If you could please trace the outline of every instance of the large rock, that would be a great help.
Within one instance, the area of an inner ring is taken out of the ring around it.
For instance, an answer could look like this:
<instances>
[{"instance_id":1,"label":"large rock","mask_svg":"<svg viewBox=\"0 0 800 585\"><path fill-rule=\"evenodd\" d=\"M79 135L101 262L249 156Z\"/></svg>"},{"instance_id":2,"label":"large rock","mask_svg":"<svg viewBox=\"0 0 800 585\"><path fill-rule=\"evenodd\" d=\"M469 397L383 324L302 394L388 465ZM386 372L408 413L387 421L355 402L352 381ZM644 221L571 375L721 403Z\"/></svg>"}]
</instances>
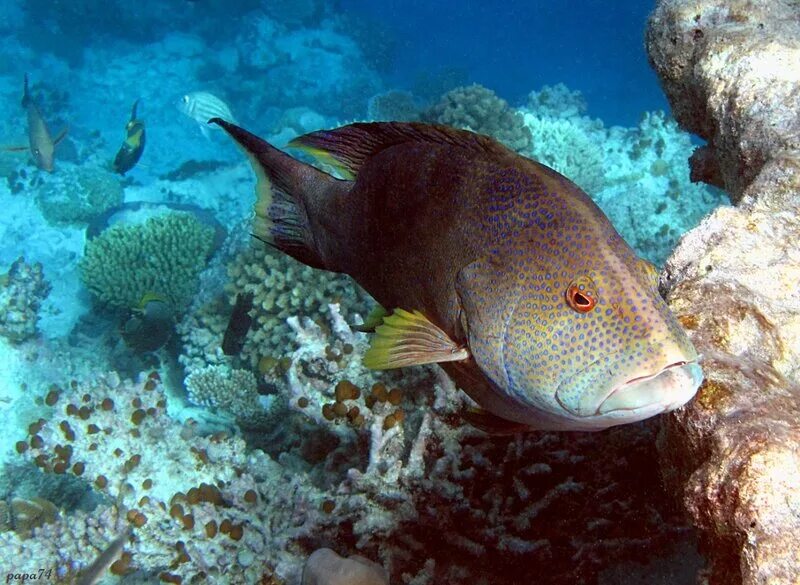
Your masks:
<instances>
[{"instance_id":1,"label":"large rock","mask_svg":"<svg viewBox=\"0 0 800 585\"><path fill-rule=\"evenodd\" d=\"M738 206L719 209L685 237L667 264L662 284L672 306L703 356L706 380L693 403L669 417L660 444L663 473L702 532L702 543L710 562L706 577L711 584L800 584L800 299L800 4L787 0L663 0L648 22L647 49L680 124L709 142L691 158L693 178L724 186Z\"/></svg>"}]
</instances>

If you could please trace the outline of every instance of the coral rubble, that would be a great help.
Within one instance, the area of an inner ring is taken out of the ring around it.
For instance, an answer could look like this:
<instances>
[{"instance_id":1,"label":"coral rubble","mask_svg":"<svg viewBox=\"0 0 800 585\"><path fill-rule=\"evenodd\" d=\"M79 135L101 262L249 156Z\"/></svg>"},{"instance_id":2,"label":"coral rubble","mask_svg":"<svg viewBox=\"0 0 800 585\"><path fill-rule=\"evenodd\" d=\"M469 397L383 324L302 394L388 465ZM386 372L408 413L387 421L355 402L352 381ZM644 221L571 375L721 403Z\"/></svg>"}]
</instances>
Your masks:
<instances>
[{"instance_id":1,"label":"coral rubble","mask_svg":"<svg viewBox=\"0 0 800 585\"><path fill-rule=\"evenodd\" d=\"M693 178L724 186L738 206L718 209L685 237L667 264L663 284L672 306L704 357L706 380L695 400L686 408L669 416L660 447L664 475L702 531L701 542L710 561L706 579L715 585L796 584L800 569L800 350L800 255L796 246L800 233L800 118L796 115L800 89L800 8L796 2L776 0L662 0L651 17L647 37L648 52L681 125L709 141L691 159Z\"/></svg>"}]
</instances>

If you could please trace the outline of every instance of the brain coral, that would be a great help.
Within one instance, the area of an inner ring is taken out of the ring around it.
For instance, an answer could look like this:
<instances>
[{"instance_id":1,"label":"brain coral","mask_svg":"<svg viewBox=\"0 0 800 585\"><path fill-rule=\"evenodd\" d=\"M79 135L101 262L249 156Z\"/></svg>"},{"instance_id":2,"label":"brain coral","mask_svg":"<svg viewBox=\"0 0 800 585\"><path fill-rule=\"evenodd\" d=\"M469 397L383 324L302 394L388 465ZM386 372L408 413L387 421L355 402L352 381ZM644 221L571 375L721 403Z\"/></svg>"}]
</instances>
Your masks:
<instances>
[{"instance_id":1,"label":"brain coral","mask_svg":"<svg viewBox=\"0 0 800 585\"><path fill-rule=\"evenodd\" d=\"M99 168L84 167L64 165L58 174L43 176L36 192L36 202L45 218L52 224L64 224L85 223L112 207L121 204L123 200L123 189L119 180L114 174Z\"/></svg>"},{"instance_id":2,"label":"brain coral","mask_svg":"<svg viewBox=\"0 0 800 585\"><path fill-rule=\"evenodd\" d=\"M531 133L524 123L522 116L491 90L478 84L454 89L444 94L438 103L423 114L425 121L443 124L471 130L475 132L491 136L503 143L510 148L519 152L525 150L531 144Z\"/></svg>"},{"instance_id":3,"label":"brain coral","mask_svg":"<svg viewBox=\"0 0 800 585\"><path fill-rule=\"evenodd\" d=\"M212 250L214 235L213 229L203 224L190 213L171 212L160 216L151 218L142 224L113 226L87 244L84 258L80 262L81 278L85 285L102 304L117 308L131 308L137 306L145 294L152 293L166 298L176 310L181 310L188 304L197 287L197 278Z\"/></svg>"}]
</instances>

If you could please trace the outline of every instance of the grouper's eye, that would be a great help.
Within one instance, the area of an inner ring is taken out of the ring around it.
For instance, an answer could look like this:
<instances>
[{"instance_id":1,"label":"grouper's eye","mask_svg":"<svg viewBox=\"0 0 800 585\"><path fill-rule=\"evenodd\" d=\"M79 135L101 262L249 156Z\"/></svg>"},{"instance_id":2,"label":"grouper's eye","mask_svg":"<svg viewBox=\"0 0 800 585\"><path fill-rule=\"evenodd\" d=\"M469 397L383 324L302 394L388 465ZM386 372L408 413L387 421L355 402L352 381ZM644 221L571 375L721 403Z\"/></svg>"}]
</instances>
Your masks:
<instances>
[{"instance_id":1,"label":"grouper's eye","mask_svg":"<svg viewBox=\"0 0 800 585\"><path fill-rule=\"evenodd\" d=\"M590 279L584 277L575 280L568 286L565 296L567 304L574 310L580 313L586 313L592 310L597 305L597 299Z\"/></svg>"}]
</instances>

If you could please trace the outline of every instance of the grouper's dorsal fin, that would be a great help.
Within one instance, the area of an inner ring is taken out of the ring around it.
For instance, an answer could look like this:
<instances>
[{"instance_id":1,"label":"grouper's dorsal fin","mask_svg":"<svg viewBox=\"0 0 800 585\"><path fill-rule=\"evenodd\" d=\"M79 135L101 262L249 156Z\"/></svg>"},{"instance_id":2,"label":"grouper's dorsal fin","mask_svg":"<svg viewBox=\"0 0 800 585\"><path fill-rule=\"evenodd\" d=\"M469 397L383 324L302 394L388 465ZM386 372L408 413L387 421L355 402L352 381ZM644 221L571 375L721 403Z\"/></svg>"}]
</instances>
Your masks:
<instances>
[{"instance_id":1,"label":"grouper's dorsal fin","mask_svg":"<svg viewBox=\"0 0 800 585\"><path fill-rule=\"evenodd\" d=\"M289 146L304 150L320 160L333 165L349 179L354 178L365 161L389 147L412 142L445 145L467 149L476 153L507 154L508 150L492 138L465 130L456 129L448 126L418 123L384 122L374 123L356 123L331 130L316 131L296 138L290 142Z\"/></svg>"}]
</instances>

